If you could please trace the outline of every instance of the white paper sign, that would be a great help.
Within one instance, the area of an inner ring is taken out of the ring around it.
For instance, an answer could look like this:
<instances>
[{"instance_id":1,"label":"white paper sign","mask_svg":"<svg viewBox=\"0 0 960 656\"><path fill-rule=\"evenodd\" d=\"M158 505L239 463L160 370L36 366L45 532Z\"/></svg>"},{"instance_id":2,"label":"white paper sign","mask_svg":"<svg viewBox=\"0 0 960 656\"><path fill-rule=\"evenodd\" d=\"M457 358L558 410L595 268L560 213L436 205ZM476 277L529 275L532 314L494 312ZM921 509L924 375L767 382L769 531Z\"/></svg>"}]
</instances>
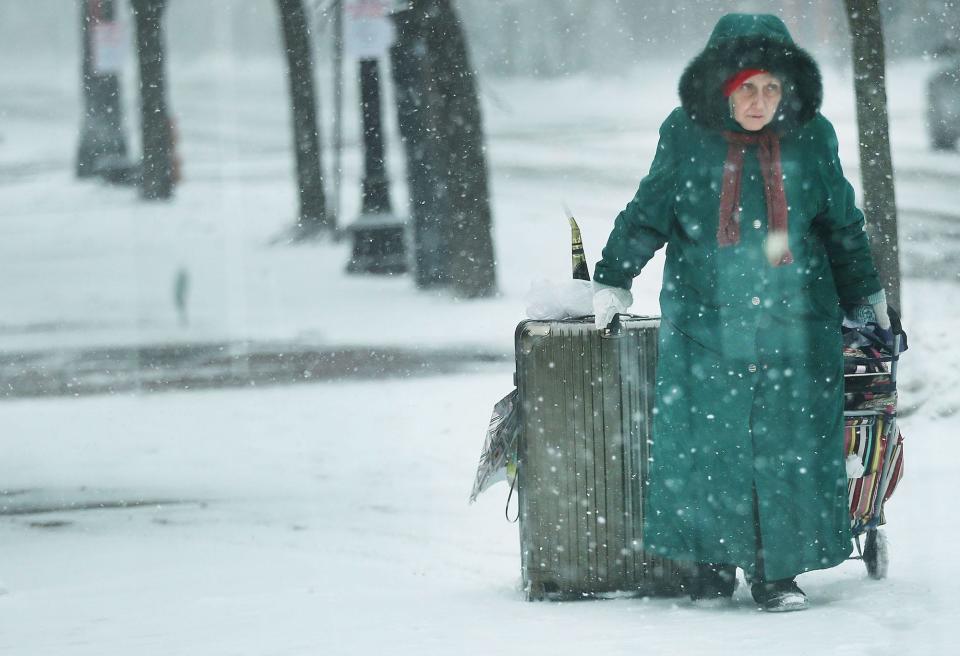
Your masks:
<instances>
[{"instance_id":1,"label":"white paper sign","mask_svg":"<svg viewBox=\"0 0 960 656\"><path fill-rule=\"evenodd\" d=\"M371 59L386 56L396 37L393 21L389 18L389 14L396 9L396 2L392 0L347 0L344 5L344 51L347 56L359 59Z\"/></svg>"},{"instance_id":2,"label":"white paper sign","mask_svg":"<svg viewBox=\"0 0 960 656\"><path fill-rule=\"evenodd\" d=\"M92 37L91 41L93 72L98 75L115 74L121 72L126 55L126 42L125 35L122 25L118 22L113 21L109 22L93 22L92 27Z\"/></svg>"}]
</instances>

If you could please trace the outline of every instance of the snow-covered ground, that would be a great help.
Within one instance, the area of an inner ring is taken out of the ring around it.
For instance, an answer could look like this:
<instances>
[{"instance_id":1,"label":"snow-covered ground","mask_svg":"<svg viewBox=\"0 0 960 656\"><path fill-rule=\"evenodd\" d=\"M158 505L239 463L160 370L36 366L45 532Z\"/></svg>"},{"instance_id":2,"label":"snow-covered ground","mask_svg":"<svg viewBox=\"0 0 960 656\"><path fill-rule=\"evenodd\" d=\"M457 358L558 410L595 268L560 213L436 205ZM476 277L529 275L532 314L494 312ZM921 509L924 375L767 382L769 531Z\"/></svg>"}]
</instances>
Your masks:
<instances>
[{"instance_id":1,"label":"snow-covered ground","mask_svg":"<svg viewBox=\"0 0 960 656\"><path fill-rule=\"evenodd\" d=\"M960 494L954 463L960 460L960 354L950 346L960 314L960 156L928 153L923 126L923 82L930 65L918 62L895 65L889 79L904 270L903 311L912 346L901 371L907 474L888 510L892 561L889 580L869 581L858 562L800 578L815 605L811 612L775 617L755 612L741 588L735 608L705 612L677 599L528 604L518 589L519 551L516 526L504 521L505 486L493 487L471 508L466 501L490 408L512 385L510 365L494 364L471 375L237 390L6 401L0 404L0 482L7 511L72 504L73 510L0 516L0 652L14 654L321 654L678 653L953 653L953 618L960 614L954 501ZM171 102L178 115L185 180L172 203L144 204L130 191L72 179L78 112L76 67L36 59L0 69L0 351L9 352L99 346L260 339L324 346L469 346L508 353L531 280L569 277L569 236L561 205L576 212L593 262L616 215L649 165L660 120L674 105L679 61L625 73L620 78L484 81L501 297L461 304L442 294L417 292L409 280L344 276L349 242L289 247L271 242L292 223L295 206L282 61L173 60L170 70ZM826 113L837 125L848 174L856 178L856 137L849 75L828 70ZM636 312L656 312L662 259L656 258L635 284ZM174 274L182 266L191 272L190 326L179 327L172 303ZM354 143L345 156L345 217L357 213L359 161ZM394 140L389 158L398 209L403 196L401 153Z\"/></svg>"},{"instance_id":2,"label":"snow-covered ground","mask_svg":"<svg viewBox=\"0 0 960 656\"><path fill-rule=\"evenodd\" d=\"M144 502L146 506L12 516L0 520L0 570L7 594L0 596L0 653L59 656L121 654L325 654L509 654L530 650L550 654L944 654L953 653L958 574L953 503L959 489L954 469L960 454L953 421L915 417L903 421L908 441L907 477L888 508L892 566L887 581L870 581L858 561L800 577L814 604L809 612L779 617L757 612L742 586L731 609L703 610L677 599L629 599L529 604L520 592L517 526L504 520L505 484L492 487L471 507L466 502L489 404L510 384L508 370L483 374L382 383L330 383L264 390L218 391L4 403L2 438L4 487L26 491L5 501L22 505L28 496L55 505L59 498L85 503Z\"/></svg>"}]
</instances>

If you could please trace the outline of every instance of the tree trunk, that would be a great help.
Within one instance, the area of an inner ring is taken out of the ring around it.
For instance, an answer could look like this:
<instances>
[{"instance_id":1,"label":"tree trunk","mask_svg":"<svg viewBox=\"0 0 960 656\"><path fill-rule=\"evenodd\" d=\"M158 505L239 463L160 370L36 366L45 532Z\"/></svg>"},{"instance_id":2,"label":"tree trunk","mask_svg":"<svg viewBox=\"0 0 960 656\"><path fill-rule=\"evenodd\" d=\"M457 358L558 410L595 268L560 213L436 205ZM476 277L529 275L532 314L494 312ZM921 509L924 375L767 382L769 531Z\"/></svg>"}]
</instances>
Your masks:
<instances>
[{"instance_id":1,"label":"tree trunk","mask_svg":"<svg viewBox=\"0 0 960 656\"><path fill-rule=\"evenodd\" d=\"M82 178L99 175L113 181L124 181L131 168L127 153L127 145L123 127L120 83L118 73L99 70L95 58L94 34L96 27L115 22L114 0L80 0L82 39L82 84L84 111L75 167L77 177Z\"/></svg>"},{"instance_id":2,"label":"tree trunk","mask_svg":"<svg viewBox=\"0 0 960 656\"><path fill-rule=\"evenodd\" d=\"M413 0L412 9L397 15L399 40L393 54L400 128L408 149L408 166L414 217L414 235L418 286L450 285L458 296L465 298L489 297L496 293L495 266L491 230L491 217L480 105L462 27L450 0Z\"/></svg>"},{"instance_id":3,"label":"tree trunk","mask_svg":"<svg viewBox=\"0 0 960 656\"><path fill-rule=\"evenodd\" d=\"M136 38L139 61L141 102L141 122L143 151L141 196L146 199L167 199L172 196L174 183L174 162L172 125L167 109L165 87L165 57L162 30L162 22L167 0L131 0L136 26Z\"/></svg>"},{"instance_id":4,"label":"tree trunk","mask_svg":"<svg viewBox=\"0 0 960 656\"><path fill-rule=\"evenodd\" d=\"M457 14L450 0L432 0L432 28L428 32L429 49L435 62L434 68L439 94L444 101L439 116L441 120L434 135L446 144L446 175L450 209L447 251L454 291L463 298L479 298L493 296L496 292L495 262L491 231L491 214L481 112L473 69L469 60L466 40Z\"/></svg>"},{"instance_id":5,"label":"tree trunk","mask_svg":"<svg viewBox=\"0 0 960 656\"><path fill-rule=\"evenodd\" d=\"M863 206L870 232L873 255L891 306L901 310L897 217L892 162L890 147L885 79L885 55L882 19L877 0L844 0L852 38L852 49L859 134Z\"/></svg>"},{"instance_id":6,"label":"tree trunk","mask_svg":"<svg viewBox=\"0 0 960 656\"><path fill-rule=\"evenodd\" d=\"M445 146L442 140L433 137L442 100L433 76L433 57L428 53L427 34L429 27L428 15L421 0L414 9L394 14L398 40L391 51L392 76L394 82L399 131L405 148L416 286L420 289L451 285L450 262L446 252L445 222L449 214L445 177L439 163L446 159Z\"/></svg>"},{"instance_id":7,"label":"tree trunk","mask_svg":"<svg viewBox=\"0 0 960 656\"><path fill-rule=\"evenodd\" d=\"M332 232L336 229L334 219L327 214L323 184L317 111L314 86L312 55L309 28L302 0L277 0L288 67L291 100L294 143L296 158L298 188L300 196L300 213L295 232L297 239L309 238L323 232Z\"/></svg>"}]
</instances>

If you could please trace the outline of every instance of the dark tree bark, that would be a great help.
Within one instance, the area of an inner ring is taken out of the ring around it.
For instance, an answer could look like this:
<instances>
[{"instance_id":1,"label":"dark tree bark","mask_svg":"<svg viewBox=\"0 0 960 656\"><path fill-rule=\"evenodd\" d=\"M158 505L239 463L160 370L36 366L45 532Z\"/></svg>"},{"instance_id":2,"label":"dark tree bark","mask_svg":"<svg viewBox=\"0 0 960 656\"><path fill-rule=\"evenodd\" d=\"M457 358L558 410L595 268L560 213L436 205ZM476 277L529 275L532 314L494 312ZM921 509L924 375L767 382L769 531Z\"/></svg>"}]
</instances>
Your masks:
<instances>
[{"instance_id":1,"label":"dark tree bark","mask_svg":"<svg viewBox=\"0 0 960 656\"><path fill-rule=\"evenodd\" d=\"M901 311L897 216L892 161L890 149L887 104L885 85L885 54L882 19L877 0L844 0L852 38L852 49L860 149L863 208L867 219L874 259L887 294L889 304Z\"/></svg>"},{"instance_id":2,"label":"dark tree bark","mask_svg":"<svg viewBox=\"0 0 960 656\"><path fill-rule=\"evenodd\" d=\"M490 297L496 293L495 263L491 230L492 224L481 112L474 72L470 62L465 36L457 14L450 0L432 0L432 28L428 33L435 64L434 70L443 104L439 113L441 120L435 135L446 144L446 173L450 211L448 253L451 260L451 275L454 289L461 297L472 298Z\"/></svg>"},{"instance_id":3,"label":"dark tree bark","mask_svg":"<svg viewBox=\"0 0 960 656\"><path fill-rule=\"evenodd\" d=\"M294 145L296 158L298 188L300 196L300 213L295 232L297 239L307 238L326 232L333 233L336 228L334 218L327 213L321 164L321 155L309 27L302 0L277 0L287 60L291 101Z\"/></svg>"},{"instance_id":4,"label":"dark tree bark","mask_svg":"<svg viewBox=\"0 0 960 656\"><path fill-rule=\"evenodd\" d=\"M437 274L438 282L449 284L457 295L466 298L488 297L496 293L495 264L491 231L491 216L481 114L475 81L461 24L450 0L413 0L411 10L397 15L401 38L396 50L394 67L399 87L405 84L408 91L398 90L401 130L414 152L408 155L420 172L410 175L424 178L410 181L415 204L417 193L424 193L427 202L426 229L416 230L416 213L414 239L426 238L427 244L416 244L417 265ZM403 116L405 103L407 112L415 116Z\"/></svg>"},{"instance_id":5,"label":"dark tree bark","mask_svg":"<svg viewBox=\"0 0 960 656\"><path fill-rule=\"evenodd\" d=\"M119 78L117 74L98 71L94 59L94 25L102 23L108 23L115 20L114 0L79 0L82 35L82 88L84 104L84 111L75 167L77 177L84 178L98 175L114 181L122 181L131 168L127 152L127 145L124 130Z\"/></svg>"},{"instance_id":6,"label":"dark tree bark","mask_svg":"<svg viewBox=\"0 0 960 656\"><path fill-rule=\"evenodd\" d=\"M399 131L405 148L412 236L415 284L420 289L447 286L451 283L450 262L445 253L447 240L445 220L449 214L447 191L441 163L446 160L445 144L433 136L439 120L437 115L442 102L433 74L433 59L428 51L427 34L429 27L428 15L420 1L416 9L394 14L397 31L397 41L391 52L392 76L394 82Z\"/></svg>"},{"instance_id":7,"label":"dark tree bark","mask_svg":"<svg viewBox=\"0 0 960 656\"><path fill-rule=\"evenodd\" d=\"M166 0L131 0L136 26L136 38L139 61L141 104L141 123L143 150L141 196L149 200L167 199L172 196L174 184L174 159L172 126L166 103L165 62L165 51L162 31Z\"/></svg>"}]
</instances>

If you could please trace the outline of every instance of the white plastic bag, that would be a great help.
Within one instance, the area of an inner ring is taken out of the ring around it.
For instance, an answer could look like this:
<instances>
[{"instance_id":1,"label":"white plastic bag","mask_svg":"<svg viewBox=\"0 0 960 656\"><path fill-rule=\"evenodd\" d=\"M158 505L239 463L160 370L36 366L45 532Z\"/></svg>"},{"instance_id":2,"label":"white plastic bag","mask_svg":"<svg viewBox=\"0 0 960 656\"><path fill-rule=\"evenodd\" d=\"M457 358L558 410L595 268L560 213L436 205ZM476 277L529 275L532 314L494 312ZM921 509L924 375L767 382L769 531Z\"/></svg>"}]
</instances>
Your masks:
<instances>
[{"instance_id":1,"label":"white plastic bag","mask_svg":"<svg viewBox=\"0 0 960 656\"><path fill-rule=\"evenodd\" d=\"M593 314L593 288L590 281L574 279L568 279L561 282L543 279L533 282L525 298L527 315L531 319L565 319L573 317L581 317Z\"/></svg>"}]
</instances>

